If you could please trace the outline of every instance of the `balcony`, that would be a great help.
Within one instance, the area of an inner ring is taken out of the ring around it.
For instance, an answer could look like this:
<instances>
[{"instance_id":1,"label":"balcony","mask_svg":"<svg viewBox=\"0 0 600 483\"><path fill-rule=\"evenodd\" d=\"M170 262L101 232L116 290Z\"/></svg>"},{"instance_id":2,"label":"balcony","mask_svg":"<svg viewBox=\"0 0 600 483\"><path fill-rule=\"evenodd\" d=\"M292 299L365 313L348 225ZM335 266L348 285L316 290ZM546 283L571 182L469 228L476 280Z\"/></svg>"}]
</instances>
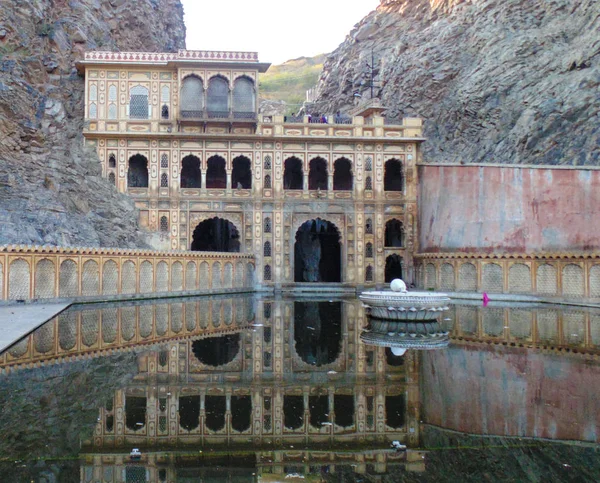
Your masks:
<instances>
[{"instance_id":1,"label":"balcony","mask_svg":"<svg viewBox=\"0 0 600 483\"><path fill-rule=\"evenodd\" d=\"M179 122L206 122L211 121L234 122L257 123L257 114L254 112L219 111L202 110L188 110L182 109L180 112Z\"/></svg>"}]
</instances>

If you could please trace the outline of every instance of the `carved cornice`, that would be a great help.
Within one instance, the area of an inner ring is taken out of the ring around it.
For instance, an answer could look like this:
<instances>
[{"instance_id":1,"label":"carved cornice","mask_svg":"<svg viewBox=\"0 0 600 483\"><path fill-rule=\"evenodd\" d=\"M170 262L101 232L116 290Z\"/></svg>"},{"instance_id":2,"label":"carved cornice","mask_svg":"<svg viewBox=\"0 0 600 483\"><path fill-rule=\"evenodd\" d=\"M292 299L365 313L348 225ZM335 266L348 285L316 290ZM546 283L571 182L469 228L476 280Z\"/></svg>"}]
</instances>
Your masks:
<instances>
[{"instance_id":1,"label":"carved cornice","mask_svg":"<svg viewBox=\"0 0 600 483\"><path fill-rule=\"evenodd\" d=\"M188 50L180 49L177 53L151 52L121 52L99 51L89 51L84 53L84 60L94 62L116 62L139 63L157 63L157 64L181 60L215 61L222 62L247 62L258 63L258 52L228 51L210 51Z\"/></svg>"},{"instance_id":2,"label":"carved cornice","mask_svg":"<svg viewBox=\"0 0 600 483\"><path fill-rule=\"evenodd\" d=\"M474 253L452 252L428 253L420 253L415 255L416 259L433 260L463 259L488 260L509 260L513 259L526 260L560 260L583 259L600 259L600 251L582 252L574 251L572 252L547 252L525 253Z\"/></svg>"}]
</instances>

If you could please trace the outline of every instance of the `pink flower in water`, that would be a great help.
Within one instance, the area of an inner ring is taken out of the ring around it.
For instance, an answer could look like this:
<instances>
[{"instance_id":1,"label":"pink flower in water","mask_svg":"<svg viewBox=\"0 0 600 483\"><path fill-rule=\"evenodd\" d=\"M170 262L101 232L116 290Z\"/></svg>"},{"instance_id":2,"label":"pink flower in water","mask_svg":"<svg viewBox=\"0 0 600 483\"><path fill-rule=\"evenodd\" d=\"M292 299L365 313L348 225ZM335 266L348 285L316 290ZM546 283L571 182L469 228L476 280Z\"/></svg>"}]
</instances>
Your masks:
<instances>
[{"instance_id":1,"label":"pink flower in water","mask_svg":"<svg viewBox=\"0 0 600 483\"><path fill-rule=\"evenodd\" d=\"M490 300L487 294L487 293L484 292L483 295L483 305L485 308L488 304Z\"/></svg>"}]
</instances>

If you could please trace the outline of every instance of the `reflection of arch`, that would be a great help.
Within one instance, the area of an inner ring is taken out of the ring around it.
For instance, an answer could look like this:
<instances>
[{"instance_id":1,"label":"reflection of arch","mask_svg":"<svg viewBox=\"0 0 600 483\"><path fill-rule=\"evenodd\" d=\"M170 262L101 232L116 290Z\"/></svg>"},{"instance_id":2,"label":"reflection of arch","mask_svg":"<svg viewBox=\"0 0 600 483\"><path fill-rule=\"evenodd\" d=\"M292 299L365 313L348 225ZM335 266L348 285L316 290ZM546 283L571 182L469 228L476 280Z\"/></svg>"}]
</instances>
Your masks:
<instances>
[{"instance_id":1,"label":"reflection of arch","mask_svg":"<svg viewBox=\"0 0 600 483\"><path fill-rule=\"evenodd\" d=\"M209 81L207 92L207 110L210 117L229 117L229 83L223 76L214 76Z\"/></svg>"},{"instance_id":2,"label":"reflection of arch","mask_svg":"<svg viewBox=\"0 0 600 483\"><path fill-rule=\"evenodd\" d=\"M129 166L127 179L128 181L128 187L135 188L144 187L148 188L148 161L146 157L140 154L136 154L129 159Z\"/></svg>"},{"instance_id":3,"label":"reflection of arch","mask_svg":"<svg viewBox=\"0 0 600 483\"><path fill-rule=\"evenodd\" d=\"M251 422L252 404L250 396L231 396L231 425L233 430L240 432L247 431L250 427Z\"/></svg>"},{"instance_id":4,"label":"reflection of arch","mask_svg":"<svg viewBox=\"0 0 600 483\"><path fill-rule=\"evenodd\" d=\"M125 412L126 426L131 430L136 431L142 429L146 424L146 397L131 397L127 396L125 403Z\"/></svg>"},{"instance_id":5,"label":"reflection of arch","mask_svg":"<svg viewBox=\"0 0 600 483\"><path fill-rule=\"evenodd\" d=\"M386 258L385 273L385 282L388 283L397 278L402 280L403 276L403 261L402 257L397 254L392 254Z\"/></svg>"},{"instance_id":6,"label":"reflection of arch","mask_svg":"<svg viewBox=\"0 0 600 483\"><path fill-rule=\"evenodd\" d=\"M386 222L385 233L385 247L403 247L403 223L396 219L392 219Z\"/></svg>"},{"instance_id":7,"label":"reflection of arch","mask_svg":"<svg viewBox=\"0 0 600 483\"><path fill-rule=\"evenodd\" d=\"M206 184L206 189L219 189L226 188L227 184L227 176L226 172L225 161L222 157L215 155L208 159L207 163Z\"/></svg>"},{"instance_id":8,"label":"reflection of arch","mask_svg":"<svg viewBox=\"0 0 600 483\"><path fill-rule=\"evenodd\" d=\"M404 357L403 355L399 356L392 353L392 351L390 347L386 347L385 349L386 359L387 364L393 367L396 367L404 365Z\"/></svg>"},{"instance_id":9,"label":"reflection of arch","mask_svg":"<svg viewBox=\"0 0 600 483\"><path fill-rule=\"evenodd\" d=\"M284 425L285 427L293 430L302 427L304 420L304 411L303 396L293 396L285 395L284 398L283 408L284 412Z\"/></svg>"},{"instance_id":10,"label":"reflection of arch","mask_svg":"<svg viewBox=\"0 0 600 483\"><path fill-rule=\"evenodd\" d=\"M342 318L340 302L294 302L294 338L296 351L300 358L307 364L319 367L325 365L333 363L339 357L341 348Z\"/></svg>"},{"instance_id":11,"label":"reflection of arch","mask_svg":"<svg viewBox=\"0 0 600 483\"><path fill-rule=\"evenodd\" d=\"M204 221L198 224L193 233L193 238L191 250L196 251L240 252L240 237L237 228L229 221L225 219L215 217Z\"/></svg>"},{"instance_id":12,"label":"reflection of arch","mask_svg":"<svg viewBox=\"0 0 600 483\"><path fill-rule=\"evenodd\" d=\"M390 159L385 163L384 186L384 191L403 191L403 184L404 186L403 178L402 165L400 161L396 159Z\"/></svg>"},{"instance_id":13,"label":"reflection of arch","mask_svg":"<svg viewBox=\"0 0 600 483\"><path fill-rule=\"evenodd\" d=\"M284 175L283 179L284 189L297 190L303 190L303 175L302 162L299 158L295 157L291 157L286 159L284 163Z\"/></svg>"},{"instance_id":14,"label":"reflection of arch","mask_svg":"<svg viewBox=\"0 0 600 483\"><path fill-rule=\"evenodd\" d=\"M340 158L335 161L334 165L333 186L333 190L352 190L353 186L352 165L350 161L346 158Z\"/></svg>"},{"instance_id":15,"label":"reflection of arch","mask_svg":"<svg viewBox=\"0 0 600 483\"><path fill-rule=\"evenodd\" d=\"M200 160L196 156L192 155L188 155L182 159L181 180L181 188L201 188L201 181Z\"/></svg>"},{"instance_id":16,"label":"reflection of arch","mask_svg":"<svg viewBox=\"0 0 600 483\"><path fill-rule=\"evenodd\" d=\"M335 424L342 427L351 427L354 423L354 418L355 408L353 395L339 395L337 393L334 397L334 404Z\"/></svg>"},{"instance_id":17,"label":"reflection of arch","mask_svg":"<svg viewBox=\"0 0 600 483\"><path fill-rule=\"evenodd\" d=\"M395 428L400 428L404 426L405 418L405 400L404 395L400 394L395 396L386 396L385 402L386 416L386 423L388 427Z\"/></svg>"},{"instance_id":18,"label":"reflection of arch","mask_svg":"<svg viewBox=\"0 0 600 483\"><path fill-rule=\"evenodd\" d=\"M195 429L199 426L200 406L200 396L197 395L193 396L179 396L179 423L182 428L188 431Z\"/></svg>"},{"instance_id":19,"label":"reflection of arch","mask_svg":"<svg viewBox=\"0 0 600 483\"><path fill-rule=\"evenodd\" d=\"M232 187L235 188L247 189L251 189L252 185L251 162L247 157L243 156L239 156L233 159L232 179Z\"/></svg>"},{"instance_id":20,"label":"reflection of arch","mask_svg":"<svg viewBox=\"0 0 600 483\"><path fill-rule=\"evenodd\" d=\"M295 252L295 282L341 282L341 254L340 235L336 226L331 222L317 218L303 223L296 233Z\"/></svg>"},{"instance_id":21,"label":"reflection of arch","mask_svg":"<svg viewBox=\"0 0 600 483\"><path fill-rule=\"evenodd\" d=\"M256 101L254 83L250 78L243 76L238 78L234 81L233 96L233 109L235 117L247 117L248 114L253 114L256 110Z\"/></svg>"},{"instance_id":22,"label":"reflection of arch","mask_svg":"<svg viewBox=\"0 0 600 483\"><path fill-rule=\"evenodd\" d=\"M316 428L321 428L323 424L329 421L328 412L329 414L329 400L327 394L322 396L310 396L309 399L310 425Z\"/></svg>"},{"instance_id":23,"label":"reflection of arch","mask_svg":"<svg viewBox=\"0 0 600 483\"><path fill-rule=\"evenodd\" d=\"M318 190L316 189L324 190L328 190L328 179L327 164L326 160L320 157L316 157L310 161L309 166L309 190Z\"/></svg>"},{"instance_id":24,"label":"reflection of arch","mask_svg":"<svg viewBox=\"0 0 600 483\"><path fill-rule=\"evenodd\" d=\"M236 357L240 349L240 334L231 334L219 337L211 337L194 341L192 344L192 350L197 359L203 364L214 367L225 365L233 361Z\"/></svg>"},{"instance_id":25,"label":"reflection of arch","mask_svg":"<svg viewBox=\"0 0 600 483\"><path fill-rule=\"evenodd\" d=\"M225 396L207 396L205 398L205 408L206 418L205 416L206 427L211 431L216 432L221 430L225 425L226 400Z\"/></svg>"}]
</instances>

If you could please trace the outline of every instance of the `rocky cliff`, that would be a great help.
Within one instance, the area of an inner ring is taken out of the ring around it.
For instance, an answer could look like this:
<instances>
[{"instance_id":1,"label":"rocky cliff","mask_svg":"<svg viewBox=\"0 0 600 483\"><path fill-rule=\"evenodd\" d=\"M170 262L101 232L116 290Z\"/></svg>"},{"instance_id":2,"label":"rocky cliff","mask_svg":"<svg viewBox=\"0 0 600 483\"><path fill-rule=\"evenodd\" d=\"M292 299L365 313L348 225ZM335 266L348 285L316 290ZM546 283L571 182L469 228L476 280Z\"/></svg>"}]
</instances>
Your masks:
<instances>
[{"instance_id":1,"label":"rocky cliff","mask_svg":"<svg viewBox=\"0 0 600 483\"><path fill-rule=\"evenodd\" d=\"M117 50L171 51L184 47L185 35L182 6L178 0L137 0L133 2L122 0L14 0L1 2L0 16L0 244L14 243L130 247L144 247L145 235L138 225L136 208L127 196L119 194L101 175L99 160L94 151L84 148L82 135L84 82L75 69L75 62L82 58L83 51L92 49Z\"/></svg>"},{"instance_id":2,"label":"rocky cliff","mask_svg":"<svg viewBox=\"0 0 600 483\"><path fill-rule=\"evenodd\" d=\"M319 109L333 112L353 105L353 93L369 94L369 78L367 64L374 53L376 72L376 92L389 108L388 117L417 116L425 119L425 132L428 139L424 151L426 161L586 165L600 165L600 3L595 0L383 0L379 8L361 21L325 63L318 87Z\"/></svg>"}]
</instances>

